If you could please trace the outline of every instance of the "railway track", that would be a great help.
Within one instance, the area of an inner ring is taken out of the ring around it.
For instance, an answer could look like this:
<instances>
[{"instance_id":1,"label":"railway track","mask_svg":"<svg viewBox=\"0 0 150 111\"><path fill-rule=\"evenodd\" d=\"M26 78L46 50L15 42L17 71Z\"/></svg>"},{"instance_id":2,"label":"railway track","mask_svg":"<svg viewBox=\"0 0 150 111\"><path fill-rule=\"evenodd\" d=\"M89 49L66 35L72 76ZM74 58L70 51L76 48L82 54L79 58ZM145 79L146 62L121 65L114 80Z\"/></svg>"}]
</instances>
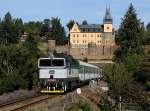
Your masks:
<instances>
[{"instance_id":1,"label":"railway track","mask_svg":"<svg viewBox=\"0 0 150 111\"><path fill-rule=\"evenodd\" d=\"M20 100L12 103L2 104L0 106L0 111L22 111L32 106L40 104L44 102L48 102L47 101L56 97L63 96L59 94L60 95L42 95L34 96L34 97L23 100ZM73 89L71 91L66 94L68 94L73 92L77 90ZM83 88L87 86L88 85L85 85L83 86L80 87Z\"/></svg>"},{"instance_id":2,"label":"railway track","mask_svg":"<svg viewBox=\"0 0 150 111\"><path fill-rule=\"evenodd\" d=\"M16 102L4 104L0 105L0 111L22 111L33 106L38 105L43 103L47 103L49 101L47 100L53 99L57 97L59 98L59 96L62 97L64 96L59 94L57 95L58 94L54 95L40 95L32 98L24 99L26 100L21 100ZM77 91L76 90L76 89L75 89L71 90L71 91L66 94L69 94ZM85 85L81 87L82 89L88 85Z\"/></svg>"},{"instance_id":3,"label":"railway track","mask_svg":"<svg viewBox=\"0 0 150 111\"><path fill-rule=\"evenodd\" d=\"M40 96L36 96L38 97L31 98L27 100L17 102L13 103L5 104L0 105L0 111L21 111L26 109L31 106L42 103L42 102L46 102L46 101L55 97L59 95L42 95Z\"/></svg>"}]
</instances>

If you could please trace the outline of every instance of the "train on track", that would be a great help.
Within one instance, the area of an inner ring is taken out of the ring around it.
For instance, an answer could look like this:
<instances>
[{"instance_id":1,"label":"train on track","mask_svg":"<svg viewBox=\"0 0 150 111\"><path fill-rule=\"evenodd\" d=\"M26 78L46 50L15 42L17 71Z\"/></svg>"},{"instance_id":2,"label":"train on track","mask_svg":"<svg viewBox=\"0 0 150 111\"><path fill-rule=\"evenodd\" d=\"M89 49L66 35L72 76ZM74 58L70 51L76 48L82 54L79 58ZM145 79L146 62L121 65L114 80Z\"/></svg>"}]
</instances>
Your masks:
<instances>
[{"instance_id":1,"label":"train on track","mask_svg":"<svg viewBox=\"0 0 150 111\"><path fill-rule=\"evenodd\" d=\"M64 93L73 88L78 87L86 83L88 83L92 80L98 81L98 79L102 78L103 74L102 73L102 69L96 66L82 61L76 60L70 57L49 57L47 58L40 58L38 59L39 77L39 82L40 92L43 93Z\"/></svg>"}]
</instances>

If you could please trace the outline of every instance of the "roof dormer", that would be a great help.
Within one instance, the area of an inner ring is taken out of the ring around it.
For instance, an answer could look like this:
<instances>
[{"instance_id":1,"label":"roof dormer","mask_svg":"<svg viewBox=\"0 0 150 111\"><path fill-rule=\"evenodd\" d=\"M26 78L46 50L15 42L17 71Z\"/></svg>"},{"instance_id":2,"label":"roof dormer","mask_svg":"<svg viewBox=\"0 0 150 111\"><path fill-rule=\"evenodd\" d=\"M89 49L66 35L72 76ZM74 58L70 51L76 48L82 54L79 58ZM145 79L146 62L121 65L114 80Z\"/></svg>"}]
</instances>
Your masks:
<instances>
[{"instance_id":1,"label":"roof dormer","mask_svg":"<svg viewBox=\"0 0 150 111\"><path fill-rule=\"evenodd\" d=\"M75 22L71 30L70 29L71 34L73 32L80 32L80 29L77 23Z\"/></svg>"}]
</instances>

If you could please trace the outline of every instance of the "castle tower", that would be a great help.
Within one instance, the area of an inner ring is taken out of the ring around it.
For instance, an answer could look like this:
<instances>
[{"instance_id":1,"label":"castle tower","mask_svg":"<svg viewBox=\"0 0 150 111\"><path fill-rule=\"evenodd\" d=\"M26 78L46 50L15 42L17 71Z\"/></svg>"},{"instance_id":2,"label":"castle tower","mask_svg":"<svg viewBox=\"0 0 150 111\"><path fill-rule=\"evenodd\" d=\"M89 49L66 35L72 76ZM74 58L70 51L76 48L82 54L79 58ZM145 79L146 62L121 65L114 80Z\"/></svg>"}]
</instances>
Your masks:
<instances>
[{"instance_id":1,"label":"castle tower","mask_svg":"<svg viewBox=\"0 0 150 111\"><path fill-rule=\"evenodd\" d=\"M110 12L110 8L106 8L106 11L105 16L103 21L104 27L104 33L107 32L113 33L112 32L112 21L113 23L112 17Z\"/></svg>"}]
</instances>

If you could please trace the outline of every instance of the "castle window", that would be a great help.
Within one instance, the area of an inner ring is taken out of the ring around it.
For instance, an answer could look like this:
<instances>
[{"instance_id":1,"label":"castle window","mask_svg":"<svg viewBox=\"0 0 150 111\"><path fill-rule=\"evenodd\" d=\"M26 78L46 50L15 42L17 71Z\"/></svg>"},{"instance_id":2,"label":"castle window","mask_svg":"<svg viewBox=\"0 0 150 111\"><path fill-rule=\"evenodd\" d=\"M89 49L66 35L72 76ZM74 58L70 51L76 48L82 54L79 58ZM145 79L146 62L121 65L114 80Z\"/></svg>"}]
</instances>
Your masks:
<instances>
[{"instance_id":1,"label":"castle window","mask_svg":"<svg viewBox=\"0 0 150 111\"><path fill-rule=\"evenodd\" d=\"M77 36L78 37L79 37L78 33Z\"/></svg>"},{"instance_id":2,"label":"castle window","mask_svg":"<svg viewBox=\"0 0 150 111\"><path fill-rule=\"evenodd\" d=\"M109 27L106 28L109 29Z\"/></svg>"},{"instance_id":3,"label":"castle window","mask_svg":"<svg viewBox=\"0 0 150 111\"><path fill-rule=\"evenodd\" d=\"M75 34L72 36L75 37Z\"/></svg>"},{"instance_id":4,"label":"castle window","mask_svg":"<svg viewBox=\"0 0 150 111\"><path fill-rule=\"evenodd\" d=\"M98 35L97 35L98 37L100 36Z\"/></svg>"},{"instance_id":5,"label":"castle window","mask_svg":"<svg viewBox=\"0 0 150 111\"><path fill-rule=\"evenodd\" d=\"M101 41L98 41L98 43L101 43Z\"/></svg>"}]
</instances>

